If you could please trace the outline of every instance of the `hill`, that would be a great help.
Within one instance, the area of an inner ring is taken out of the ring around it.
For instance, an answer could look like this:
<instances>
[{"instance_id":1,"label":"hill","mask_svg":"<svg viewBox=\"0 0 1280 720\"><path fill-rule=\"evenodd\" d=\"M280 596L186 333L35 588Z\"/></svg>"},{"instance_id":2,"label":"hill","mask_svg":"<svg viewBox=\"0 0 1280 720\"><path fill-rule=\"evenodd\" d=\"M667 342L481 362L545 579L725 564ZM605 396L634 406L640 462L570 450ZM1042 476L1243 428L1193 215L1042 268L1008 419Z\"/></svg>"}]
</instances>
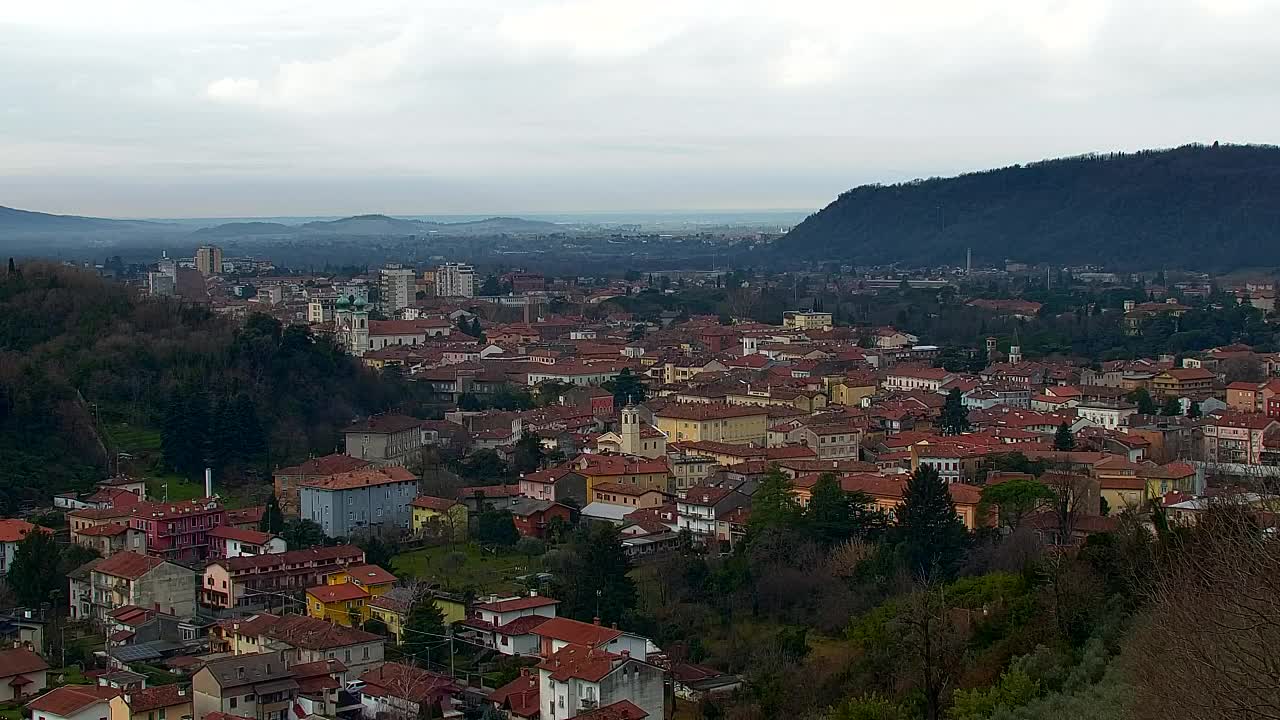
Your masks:
<instances>
[{"instance_id":1,"label":"hill","mask_svg":"<svg viewBox=\"0 0 1280 720\"><path fill-rule=\"evenodd\" d=\"M972 248L975 263L994 264L1006 259L1071 264L1102 263L1121 268L1223 268L1280 264L1280 148L1269 146L1185 146L1174 149L1063 158L963 175L884 186L870 185L853 188L794 228L767 250L771 258L846 261L861 265L899 263L917 266L964 263L966 248Z\"/></svg>"},{"instance_id":2,"label":"hill","mask_svg":"<svg viewBox=\"0 0 1280 720\"><path fill-rule=\"evenodd\" d=\"M191 234L195 237L217 238L274 235L289 235L297 232L297 227L280 223L255 221L230 223L199 229Z\"/></svg>"},{"instance_id":3,"label":"hill","mask_svg":"<svg viewBox=\"0 0 1280 720\"><path fill-rule=\"evenodd\" d=\"M85 232L92 232L130 230L164 230L171 227L161 223L127 220L116 220L68 215L61 215L30 211L0 206L0 232L7 233Z\"/></svg>"},{"instance_id":4,"label":"hill","mask_svg":"<svg viewBox=\"0 0 1280 720\"><path fill-rule=\"evenodd\" d=\"M424 224L417 221L393 218L385 215L371 214L350 217L329 221L316 221L303 224L299 229L303 232L356 235L406 235L424 232Z\"/></svg>"}]
</instances>

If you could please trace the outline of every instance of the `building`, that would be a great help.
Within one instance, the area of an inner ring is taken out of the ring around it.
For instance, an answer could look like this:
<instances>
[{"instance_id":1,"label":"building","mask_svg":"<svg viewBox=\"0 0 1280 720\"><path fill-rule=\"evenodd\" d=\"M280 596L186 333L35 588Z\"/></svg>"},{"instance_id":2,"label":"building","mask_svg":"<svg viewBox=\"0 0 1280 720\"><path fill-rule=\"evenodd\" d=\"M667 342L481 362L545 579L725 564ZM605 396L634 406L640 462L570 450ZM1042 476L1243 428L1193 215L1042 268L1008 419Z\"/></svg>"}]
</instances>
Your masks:
<instances>
[{"instance_id":1,"label":"building","mask_svg":"<svg viewBox=\"0 0 1280 720\"><path fill-rule=\"evenodd\" d=\"M733 539L720 525L720 520L728 517L730 513L740 508L750 507L750 497L732 488L704 486L689 489L676 505L679 530L688 530L699 543L732 543Z\"/></svg>"},{"instance_id":2,"label":"building","mask_svg":"<svg viewBox=\"0 0 1280 720\"><path fill-rule=\"evenodd\" d=\"M1213 372L1200 368L1172 368L1163 371L1153 376L1151 382L1151 389L1152 395L1158 398L1166 398L1171 397L1180 398L1189 396L1194 397L1206 396L1212 393L1212 385L1217 376Z\"/></svg>"},{"instance_id":3,"label":"building","mask_svg":"<svg viewBox=\"0 0 1280 720\"><path fill-rule=\"evenodd\" d=\"M627 512L640 508L659 507L667 503L668 494L658 490L628 484L612 482L601 482L593 486L591 503L603 503L627 507Z\"/></svg>"},{"instance_id":4,"label":"building","mask_svg":"<svg viewBox=\"0 0 1280 720\"><path fill-rule=\"evenodd\" d=\"M77 530L72 530L70 535L72 542L97 551L101 556L106 557L122 551L130 551L142 554L146 554L145 534L141 531L123 524L105 522L87 526Z\"/></svg>"},{"instance_id":5,"label":"building","mask_svg":"<svg viewBox=\"0 0 1280 720\"><path fill-rule=\"evenodd\" d=\"M501 654L511 656L536 656L541 652L542 640L536 631L542 624L557 616L556 607L559 601L530 592L529 596L498 599L492 596L486 600L472 605L467 617L462 622L463 630L480 644Z\"/></svg>"},{"instance_id":6,"label":"building","mask_svg":"<svg viewBox=\"0 0 1280 720\"><path fill-rule=\"evenodd\" d=\"M936 393L941 391L941 387L954 379L954 375L943 368L923 367L910 367L905 366L895 368L887 373L883 385L884 389L901 391L920 390Z\"/></svg>"},{"instance_id":7,"label":"building","mask_svg":"<svg viewBox=\"0 0 1280 720\"><path fill-rule=\"evenodd\" d=\"M71 604L81 609L83 617L105 624L112 611L128 605L149 608L183 618L192 615L196 608L196 573L188 568L156 557L125 551L96 562L90 570L89 597L71 595Z\"/></svg>"},{"instance_id":8,"label":"building","mask_svg":"<svg viewBox=\"0 0 1280 720\"><path fill-rule=\"evenodd\" d=\"M25 706L32 720L101 720L110 717L110 700L121 694L120 690L109 686L99 685L66 685L50 691L32 700Z\"/></svg>"},{"instance_id":9,"label":"building","mask_svg":"<svg viewBox=\"0 0 1280 720\"><path fill-rule=\"evenodd\" d=\"M369 324L368 343L368 351L376 351L391 347L417 346L425 343L428 338L444 338L450 335L452 327L448 320L443 318L418 318L409 320L371 320Z\"/></svg>"},{"instance_id":10,"label":"building","mask_svg":"<svg viewBox=\"0 0 1280 720\"><path fill-rule=\"evenodd\" d=\"M538 665L541 718L572 718L601 711L598 717L634 718L663 718L665 709L664 670L624 651L616 653L588 646L570 644L549 655ZM603 711L607 708L612 709L607 715Z\"/></svg>"},{"instance_id":11,"label":"building","mask_svg":"<svg viewBox=\"0 0 1280 720\"><path fill-rule=\"evenodd\" d=\"M230 649L238 656L251 655L267 647L289 664L321 662L331 659L339 660L345 668L343 680L352 680L383 662L385 641L382 637L356 628L342 626L307 616L295 615L279 616L263 613L242 621L232 621L233 626L228 633Z\"/></svg>"},{"instance_id":12,"label":"building","mask_svg":"<svg viewBox=\"0 0 1280 720\"><path fill-rule=\"evenodd\" d=\"M519 492L523 496L539 499L560 501L573 500L579 508L587 504L586 477L576 471L567 463L555 467L525 474L520 477Z\"/></svg>"},{"instance_id":13,"label":"building","mask_svg":"<svg viewBox=\"0 0 1280 720\"><path fill-rule=\"evenodd\" d=\"M394 587L379 595L369 598L365 604L369 618L381 620L387 628L387 632L398 643L402 642L403 626L408 614L414 603L414 590L406 587ZM432 601L441 611L447 624L451 624L462 621L467 617L467 602L465 598L437 591L431 593Z\"/></svg>"},{"instance_id":14,"label":"building","mask_svg":"<svg viewBox=\"0 0 1280 720\"><path fill-rule=\"evenodd\" d=\"M193 699L191 691L184 685L171 684L149 687L130 691L110 699L111 720L182 720L186 718L193 718Z\"/></svg>"},{"instance_id":15,"label":"building","mask_svg":"<svg viewBox=\"0 0 1280 720\"><path fill-rule=\"evenodd\" d=\"M464 543L468 535L468 524L469 514L465 505L454 500L429 496L418 496L411 503L411 529L414 534L438 538L445 538Z\"/></svg>"},{"instance_id":16,"label":"building","mask_svg":"<svg viewBox=\"0 0 1280 720\"><path fill-rule=\"evenodd\" d=\"M764 407L713 403L670 403L653 413L657 428L664 433L668 441L709 441L733 444L749 444L763 446L767 443L768 425L768 411Z\"/></svg>"},{"instance_id":17,"label":"building","mask_svg":"<svg viewBox=\"0 0 1280 720\"><path fill-rule=\"evenodd\" d=\"M1128 424L1128 418L1137 412L1137 405L1121 402L1097 402L1080 403L1076 407L1077 417L1099 427L1113 430Z\"/></svg>"},{"instance_id":18,"label":"building","mask_svg":"<svg viewBox=\"0 0 1280 720\"><path fill-rule=\"evenodd\" d=\"M470 265L455 263L447 263L438 267L435 272L435 281L436 297L465 297L469 298L475 296L475 269Z\"/></svg>"},{"instance_id":19,"label":"building","mask_svg":"<svg viewBox=\"0 0 1280 720\"><path fill-rule=\"evenodd\" d=\"M1280 421L1263 415L1225 412L1204 416L1201 427L1204 446L1205 460L1210 463L1233 463L1247 465L1260 465L1266 437L1280 431Z\"/></svg>"},{"instance_id":20,"label":"building","mask_svg":"<svg viewBox=\"0 0 1280 720\"><path fill-rule=\"evenodd\" d=\"M783 315L783 326L788 329L803 330L829 330L834 326L832 313L819 312L786 311Z\"/></svg>"},{"instance_id":21,"label":"building","mask_svg":"<svg viewBox=\"0 0 1280 720\"><path fill-rule=\"evenodd\" d=\"M449 677L399 663L385 663L358 676L363 686L360 693L365 717L384 718L388 720L415 720L428 717L461 717L453 706L455 697L463 690Z\"/></svg>"},{"instance_id":22,"label":"building","mask_svg":"<svg viewBox=\"0 0 1280 720\"><path fill-rule=\"evenodd\" d=\"M30 696L43 692L47 686L47 673L49 666L46 661L30 649L24 648L0 650L0 702L6 702L26 696Z\"/></svg>"},{"instance_id":23,"label":"building","mask_svg":"<svg viewBox=\"0 0 1280 720\"><path fill-rule=\"evenodd\" d=\"M301 517L317 523L328 537L342 538L383 528L409 530L411 518L410 504L417 495L418 478L403 467L390 466L381 468L370 468L308 481L300 486Z\"/></svg>"},{"instance_id":24,"label":"building","mask_svg":"<svg viewBox=\"0 0 1280 720\"><path fill-rule=\"evenodd\" d=\"M552 500L540 500L529 498L513 498L508 505L499 506L499 509L511 512L513 522L520 535L527 537L544 538L551 522L558 517L567 528L571 522L572 511L568 506Z\"/></svg>"},{"instance_id":25,"label":"building","mask_svg":"<svg viewBox=\"0 0 1280 720\"><path fill-rule=\"evenodd\" d=\"M666 458L650 459L631 456L604 454L583 454L571 462L571 467L586 480L586 497L590 498L596 484L606 482L626 484L669 493L672 488L670 469Z\"/></svg>"},{"instance_id":26,"label":"building","mask_svg":"<svg viewBox=\"0 0 1280 720\"><path fill-rule=\"evenodd\" d=\"M788 433L788 440L810 448L820 460L833 459L859 458L862 429L848 424L825 424L823 425L803 425Z\"/></svg>"},{"instance_id":27,"label":"building","mask_svg":"<svg viewBox=\"0 0 1280 720\"><path fill-rule=\"evenodd\" d=\"M231 558L249 555L273 554L282 553L287 550L286 542L281 538L268 533L225 526L215 528L208 533L209 543L209 559Z\"/></svg>"},{"instance_id":28,"label":"building","mask_svg":"<svg viewBox=\"0 0 1280 720\"><path fill-rule=\"evenodd\" d=\"M367 614L365 603L370 596L367 590L353 583L341 583L343 584L315 586L306 590L307 613L310 617L348 627L356 627L362 625Z\"/></svg>"},{"instance_id":29,"label":"building","mask_svg":"<svg viewBox=\"0 0 1280 720\"><path fill-rule=\"evenodd\" d=\"M379 414L356 422L344 430L346 455L382 466L393 465L402 466L418 460L422 447L422 421L409 416L392 414Z\"/></svg>"},{"instance_id":30,"label":"building","mask_svg":"<svg viewBox=\"0 0 1280 720\"><path fill-rule=\"evenodd\" d=\"M333 300L319 299L313 299L308 302L307 311L307 322L313 325L333 322L334 318L335 304Z\"/></svg>"},{"instance_id":31,"label":"building","mask_svg":"<svg viewBox=\"0 0 1280 720\"><path fill-rule=\"evenodd\" d=\"M488 695L487 699L495 710L518 720L534 720L539 717L539 676L529 668L522 666L520 674L515 680L498 688Z\"/></svg>"},{"instance_id":32,"label":"building","mask_svg":"<svg viewBox=\"0 0 1280 720\"><path fill-rule=\"evenodd\" d=\"M216 609L265 607L268 601L280 594L300 594L305 588L322 584L327 575L349 565L362 565L365 560L364 551L352 544L294 550L276 554L249 555L212 561L206 565L201 583L200 603Z\"/></svg>"},{"instance_id":33,"label":"building","mask_svg":"<svg viewBox=\"0 0 1280 720\"><path fill-rule=\"evenodd\" d=\"M275 496L283 514L287 517L299 517L300 509L299 485L303 482L354 471L371 466L372 462L345 454L335 454L316 458L312 458L298 465L277 469L273 474Z\"/></svg>"},{"instance_id":34,"label":"building","mask_svg":"<svg viewBox=\"0 0 1280 720\"><path fill-rule=\"evenodd\" d=\"M361 296L352 300L344 296L336 301L334 311L334 338L350 355L361 356L370 349L369 340L369 312L367 303Z\"/></svg>"},{"instance_id":35,"label":"building","mask_svg":"<svg viewBox=\"0 0 1280 720\"><path fill-rule=\"evenodd\" d=\"M2 519L0 523L0 575L6 575L12 564L17 545L29 534L38 528L34 524L18 519ZM39 528L43 532L48 532L43 528Z\"/></svg>"},{"instance_id":36,"label":"building","mask_svg":"<svg viewBox=\"0 0 1280 720\"><path fill-rule=\"evenodd\" d=\"M210 713L216 712L261 720L289 720L291 707L298 694L298 685L281 654L277 652L264 652L255 654L224 657L209 661L192 678L193 708L197 718L204 718Z\"/></svg>"},{"instance_id":37,"label":"building","mask_svg":"<svg viewBox=\"0 0 1280 720\"><path fill-rule=\"evenodd\" d=\"M222 273L223 259L223 253L221 247L210 245L197 247L195 258L196 269L201 275L205 276L218 275Z\"/></svg>"},{"instance_id":38,"label":"building","mask_svg":"<svg viewBox=\"0 0 1280 720\"><path fill-rule=\"evenodd\" d=\"M382 312L389 316L393 315L403 308L411 306L416 298L415 275L414 270L397 264L392 264L380 269L380 303Z\"/></svg>"},{"instance_id":39,"label":"building","mask_svg":"<svg viewBox=\"0 0 1280 720\"><path fill-rule=\"evenodd\" d=\"M226 524L226 513L221 503L215 498L197 498L192 500L165 502L140 502L129 507L129 526L145 535L145 546L148 554L174 561L200 561L208 556L209 539L207 534L215 528Z\"/></svg>"}]
</instances>

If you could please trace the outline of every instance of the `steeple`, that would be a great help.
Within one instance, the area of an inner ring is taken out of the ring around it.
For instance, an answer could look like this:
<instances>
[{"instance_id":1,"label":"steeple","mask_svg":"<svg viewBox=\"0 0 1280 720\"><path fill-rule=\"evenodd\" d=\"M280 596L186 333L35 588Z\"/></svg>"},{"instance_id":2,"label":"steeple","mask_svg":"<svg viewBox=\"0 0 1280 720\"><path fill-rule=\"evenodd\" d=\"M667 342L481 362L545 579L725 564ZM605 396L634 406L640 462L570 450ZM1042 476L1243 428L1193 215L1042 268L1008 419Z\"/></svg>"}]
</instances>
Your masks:
<instances>
[{"instance_id":1,"label":"steeple","mask_svg":"<svg viewBox=\"0 0 1280 720\"><path fill-rule=\"evenodd\" d=\"M626 455L638 455L641 448L641 418L639 410L636 406L629 402L621 411L620 446L621 452Z\"/></svg>"}]
</instances>

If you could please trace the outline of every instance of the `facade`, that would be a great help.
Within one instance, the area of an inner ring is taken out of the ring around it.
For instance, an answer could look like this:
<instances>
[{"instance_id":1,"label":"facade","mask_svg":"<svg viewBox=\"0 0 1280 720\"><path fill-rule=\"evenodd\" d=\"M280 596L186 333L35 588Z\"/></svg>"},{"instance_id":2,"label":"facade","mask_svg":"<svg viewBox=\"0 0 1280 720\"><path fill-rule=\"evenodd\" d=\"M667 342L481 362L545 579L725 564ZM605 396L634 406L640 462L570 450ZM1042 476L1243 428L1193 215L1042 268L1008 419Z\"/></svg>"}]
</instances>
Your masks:
<instances>
[{"instance_id":1,"label":"facade","mask_svg":"<svg viewBox=\"0 0 1280 720\"><path fill-rule=\"evenodd\" d=\"M677 503L678 529L689 531L697 541L704 543L724 541L731 542L732 538L725 532L721 532L719 520L727 517L733 510L750 506L750 497L731 488L702 486L689 489Z\"/></svg>"},{"instance_id":2,"label":"facade","mask_svg":"<svg viewBox=\"0 0 1280 720\"><path fill-rule=\"evenodd\" d=\"M289 710L298 694L298 685L288 667L286 660L277 652L265 652L249 655L239 655L211 660L193 676L192 683L194 712L198 718L205 718L209 713L218 712L240 717L255 718L261 720L290 720Z\"/></svg>"},{"instance_id":3,"label":"facade","mask_svg":"<svg viewBox=\"0 0 1280 720\"><path fill-rule=\"evenodd\" d=\"M787 434L789 441L797 442L813 450L818 459L858 459L862 432L860 428L851 425L834 424L830 425L801 426Z\"/></svg>"},{"instance_id":4,"label":"facade","mask_svg":"<svg viewBox=\"0 0 1280 720\"><path fill-rule=\"evenodd\" d=\"M435 281L436 297L465 297L469 298L475 296L475 271L471 265L456 263L447 263L438 267L435 272Z\"/></svg>"},{"instance_id":5,"label":"facade","mask_svg":"<svg viewBox=\"0 0 1280 720\"><path fill-rule=\"evenodd\" d=\"M0 650L0 702L7 702L21 697L35 695L44 691L47 686L47 673L49 666L46 661L30 649L22 648Z\"/></svg>"},{"instance_id":6,"label":"facade","mask_svg":"<svg viewBox=\"0 0 1280 720\"><path fill-rule=\"evenodd\" d=\"M375 415L352 424L344 431L346 455L381 466L392 465L405 465L418 459L422 446L422 420L404 415Z\"/></svg>"},{"instance_id":7,"label":"facade","mask_svg":"<svg viewBox=\"0 0 1280 720\"><path fill-rule=\"evenodd\" d=\"M603 482L614 482L667 492L671 492L671 480L670 469L666 458L652 459L614 455L583 454L574 460L572 468L586 479L586 497L590 497L596 484Z\"/></svg>"},{"instance_id":8,"label":"facade","mask_svg":"<svg viewBox=\"0 0 1280 720\"><path fill-rule=\"evenodd\" d=\"M592 492L592 503L604 503L625 506L632 510L641 508L658 507L666 503L668 495L660 491L627 484L603 482L595 485Z\"/></svg>"},{"instance_id":9,"label":"facade","mask_svg":"<svg viewBox=\"0 0 1280 720\"><path fill-rule=\"evenodd\" d=\"M217 246L208 245L197 248L195 258L195 263L197 271L203 276L218 275L222 273L223 255L222 249Z\"/></svg>"},{"instance_id":10,"label":"facade","mask_svg":"<svg viewBox=\"0 0 1280 720\"><path fill-rule=\"evenodd\" d=\"M1151 381L1151 394L1159 398L1209 395L1212 391L1212 385L1216 377L1214 373L1201 368L1173 368L1156 374Z\"/></svg>"},{"instance_id":11,"label":"facade","mask_svg":"<svg viewBox=\"0 0 1280 720\"><path fill-rule=\"evenodd\" d=\"M465 542L468 534L468 524L469 514L465 505L454 500L429 496L418 496L411 503L411 529L415 535L428 535L433 537L450 538L455 541Z\"/></svg>"},{"instance_id":12,"label":"facade","mask_svg":"<svg viewBox=\"0 0 1280 720\"><path fill-rule=\"evenodd\" d=\"M383 663L385 642L382 637L359 629L338 625L311 617L298 615L276 616L265 612L243 621L232 621L227 642L230 651L237 656L252 656L269 647L276 656L291 665L297 663L312 663L336 660L344 665L343 680L350 680Z\"/></svg>"},{"instance_id":13,"label":"facade","mask_svg":"<svg viewBox=\"0 0 1280 720\"><path fill-rule=\"evenodd\" d=\"M1115 429L1127 425L1128 418L1137 412L1136 406L1128 403L1108 402L1093 402L1089 403L1082 403L1076 406L1077 417L1081 418L1097 426L1109 429Z\"/></svg>"},{"instance_id":14,"label":"facade","mask_svg":"<svg viewBox=\"0 0 1280 720\"><path fill-rule=\"evenodd\" d=\"M1261 465L1266 436L1280 430L1280 421L1262 415L1233 413L1223 413L1205 416L1202 426L1205 460L1211 463L1235 463L1247 465Z\"/></svg>"},{"instance_id":15,"label":"facade","mask_svg":"<svg viewBox=\"0 0 1280 720\"><path fill-rule=\"evenodd\" d=\"M954 379L954 375L942 368L922 367L913 368L909 367L902 367L889 371L882 385L887 389L900 391L923 390L930 392L939 392L942 386Z\"/></svg>"},{"instance_id":16,"label":"facade","mask_svg":"<svg viewBox=\"0 0 1280 720\"><path fill-rule=\"evenodd\" d=\"M306 588L322 584L327 575L350 565L359 565L365 563L364 551L352 544L328 547L307 548L275 554L247 555L210 562L205 568L200 585L200 603L218 609L263 607L272 594L300 594Z\"/></svg>"},{"instance_id":17,"label":"facade","mask_svg":"<svg viewBox=\"0 0 1280 720\"><path fill-rule=\"evenodd\" d=\"M110 700L121 694L120 690L109 686L97 685L67 685L48 692L32 700L25 706L32 720L103 720L110 717Z\"/></svg>"},{"instance_id":18,"label":"facade","mask_svg":"<svg viewBox=\"0 0 1280 720\"><path fill-rule=\"evenodd\" d=\"M657 428L665 434L668 441L706 441L764 446L767 442L768 422L768 411L762 407L707 403L672 403L653 413Z\"/></svg>"},{"instance_id":19,"label":"facade","mask_svg":"<svg viewBox=\"0 0 1280 720\"><path fill-rule=\"evenodd\" d=\"M0 575L6 575L12 564L17 545L31 532L38 527L31 523L17 519L5 519L0 521Z\"/></svg>"},{"instance_id":20,"label":"facade","mask_svg":"<svg viewBox=\"0 0 1280 720\"><path fill-rule=\"evenodd\" d=\"M559 518L567 528L571 519L571 511L569 507L555 501L526 498L519 498L500 508L511 513L513 522L517 530L522 536L540 538L546 537L547 528L554 518Z\"/></svg>"},{"instance_id":21,"label":"facade","mask_svg":"<svg viewBox=\"0 0 1280 720\"><path fill-rule=\"evenodd\" d=\"M151 609L181 617L193 615L196 607L196 573L186 567L154 557L126 551L117 553L95 564L90 573L90 593L86 617L104 624L111 612L127 605ZM87 598L73 596L70 602L83 606Z\"/></svg>"},{"instance_id":22,"label":"facade","mask_svg":"<svg viewBox=\"0 0 1280 720\"><path fill-rule=\"evenodd\" d=\"M409 529L411 520L410 504L417 495L418 478L402 467L392 466L379 469L366 469L305 482L300 488L301 517L317 522L328 537L344 537L381 528Z\"/></svg>"},{"instance_id":23,"label":"facade","mask_svg":"<svg viewBox=\"0 0 1280 720\"><path fill-rule=\"evenodd\" d=\"M359 676L364 717L381 718L388 720L415 720L428 717L459 717L452 700L462 689L449 677L399 663L386 663Z\"/></svg>"},{"instance_id":24,"label":"facade","mask_svg":"<svg viewBox=\"0 0 1280 720\"><path fill-rule=\"evenodd\" d=\"M616 653L581 645L567 645L544 659L538 666L541 710L540 717L548 719L571 718L624 703L636 708L641 714L608 714L603 717L663 718L665 709L664 670L626 653Z\"/></svg>"},{"instance_id":25,"label":"facade","mask_svg":"<svg viewBox=\"0 0 1280 720\"><path fill-rule=\"evenodd\" d=\"M834 326L832 313L820 312L787 311L783 316L783 326L788 329L805 330L829 330Z\"/></svg>"},{"instance_id":26,"label":"facade","mask_svg":"<svg viewBox=\"0 0 1280 720\"><path fill-rule=\"evenodd\" d=\"M537 499L561 501L573 499L579 507L587 505L586 477L567 466L563 465L526 474L520 477L519 490L521 495Z\"/></svg>"},{"instance_id":27,"label":"facade","mask_svg":"<svg viewBox=\"0 0 1280 720\"><path fill-rule=\"evenodd\" d=\"M358 296L353 301L347 297L339 297L334 307L334 328L336 341L345 348L347 352L358 357L362 355L370 349L369 340L369 312L366 300Z\"/></svg>"},{"instance_id":28,"label":"facade","mask_svg":"<svg viewBox=\"0 0 1280 720\"><path fill-rule=\"evenodd\" d=\"M233 558L248 555L274 554L286 552L287 547L283 539L273 535L255 530L247 530L225 526L215 528L208 533L209 543L209 559Z\"/></svg>"},{"instance_id":29,"label":"facade","mask_svg":"<svg viewBox=\"0 0 1280 720\"><path fill-rule=\"evenodd\" d=\"M194 716L192 692L185 686L173 684L155 686L131 691L110 699L110 720L193 720Z\"/></svg>"},{"instance_id":30,"label":"facade","mask_svg":"<svg viewBox=\"0 0 1280 720\"><path fill-rule=\"evenodd\" d=\"M287 517L300 517L300 484L307 481L353 471L368 467L373 463L347 454L334 454L317 458L312 458L298 465L277 469L273 474L275 496L283 514Z\"/></svg>"},{"instance_id":31,"label":"facade","mask_svg":"<svg viewBox=\"0 0 1280 720\"><path fill-rule=\"evenodd\" d=\"M452 327L446 319L439 318L433 319L422 318L409 320L371 320L369 324L368 351L376 351L391 347L413 346L422 344L429 338L438 338L449 337Z\"/></svg>"},{"instance_id":32,"label":"facade","mask_svg":"<svg viewBox=\"0 0 1280 720\"><path fill-rule=\"evenodd\" d=\"M380 269L380 300L382 312L387 315L393 315L400 310L413 304L416 295L414 270L397 264L393 264Z\"/></svg>"}]
</instances>

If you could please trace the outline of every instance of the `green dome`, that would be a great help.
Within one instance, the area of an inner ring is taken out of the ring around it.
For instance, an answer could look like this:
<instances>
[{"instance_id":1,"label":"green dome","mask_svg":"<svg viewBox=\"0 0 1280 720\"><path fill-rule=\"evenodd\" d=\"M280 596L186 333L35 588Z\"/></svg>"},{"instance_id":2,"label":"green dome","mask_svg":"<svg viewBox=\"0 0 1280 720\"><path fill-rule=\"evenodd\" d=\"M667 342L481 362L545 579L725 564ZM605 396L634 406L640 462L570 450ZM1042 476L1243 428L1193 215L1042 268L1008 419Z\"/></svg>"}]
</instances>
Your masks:
<instances>
[{"instance_id":1,"label":"green dome","mask_svg":"<svg viewBox=\"0 0 1280 720\"><path fill-rule=\"evenodd\" d=\"M345 296L342 296L337 299L336 304L336 308L345 308L349 306L350 302L349 298Z\"/></svg>"},{"instance_id":2,"label":"green dome","mask_svg":"<svg viewBox=\"0 0 1280 720\"><path fill-rule=\"evenodd\" d=\"M362 298L357 297L354 302L354 305L356 309L362 308L366 305L366 301Z\"/></svg>"}]
</instances>

